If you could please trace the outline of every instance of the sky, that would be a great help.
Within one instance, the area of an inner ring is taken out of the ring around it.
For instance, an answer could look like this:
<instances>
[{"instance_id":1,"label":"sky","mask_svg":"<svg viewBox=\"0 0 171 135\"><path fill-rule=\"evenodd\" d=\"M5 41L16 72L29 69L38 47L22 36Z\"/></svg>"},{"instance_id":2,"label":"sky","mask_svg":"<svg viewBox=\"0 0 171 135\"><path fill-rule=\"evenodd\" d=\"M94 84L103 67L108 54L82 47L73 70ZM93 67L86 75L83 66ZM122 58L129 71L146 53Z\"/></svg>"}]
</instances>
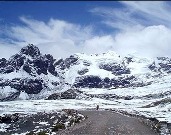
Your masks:
<instances>
[{"instance_id":1,"label":"sky","mask_svg":"<svg viewBox=\"0 0 171 135\"><path fill-rule=\"evenodd\" d=\"M5 1L0 3L0 57L8 58L19 51L23 47L30 43L39 47L42 53L50 53L56 58L67 57L74 53L85 53L89 54L100 53L104 53L108 51L114 51L121 55L125 56L129 54L132 54L143 57L150 57L164 56L171 57L171 16L170 12L171 6L171 1L102 1L64 1L24 1Z\"/></svg>"}]
</instances>

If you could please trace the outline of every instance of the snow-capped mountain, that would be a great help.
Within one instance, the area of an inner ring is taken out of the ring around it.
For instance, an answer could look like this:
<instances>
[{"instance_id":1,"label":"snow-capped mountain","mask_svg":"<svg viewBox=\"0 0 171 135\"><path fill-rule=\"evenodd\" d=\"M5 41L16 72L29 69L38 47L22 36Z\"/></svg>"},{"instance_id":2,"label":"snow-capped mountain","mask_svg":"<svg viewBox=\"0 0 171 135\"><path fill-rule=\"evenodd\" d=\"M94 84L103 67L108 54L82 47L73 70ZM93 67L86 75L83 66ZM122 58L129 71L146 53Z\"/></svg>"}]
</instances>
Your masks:
<instances>
[{"instance_id":1,"label":"snow-capped mountain","mask_svg":"<svg viewBox=\"0 0 171 135\"><path fill-rule=\"evenodd\" d=\"M171 72L171 59L163 57L159 57L155 60L135 57L130 55L126 57L122 57L114 52L110 51L106 53L89 55L83 54L76 54L72 55L68 58L55 60L52 55L48 54L43 55L36 46L30 44L23 48L16 54L12 56L7 60L4 58L0 59L0 75L1 73L0 82L0 100L3 101L18 99L37 99L46 98L50 95L56 93L63 92L70 88L116 88L141 87L149 85L154 82L158 78L166 75Z\"/></svg>"},{"instance_id":2,"label":"snow-capped mountain","mask_svg":"<svg viewBox=\"0 0 171 135\"><path fill-rule=\"evenodd\" d=\"M54 62L55 60L52 55L48 54L42 55L39 50L36 46L30 44L30 45L27 46L21 49L20 52L12 56L7 60L4 58L0 59L0 73L1 75L0 80L0 84L1 88L0 97L1 101L11 100L15 99L19 97L21 100L22 96L23 98L27 97L28 98L40 93L45 89L48 91L48 89L52 90L62 86L62 84L60 81L60 77L55 69Z\"/></svg>"},{"instance_id":3,"label":"snow-capped mountain","mask_svg":"<svg viewBox=\"0 0 171 135\"><path fill-rule=\"evenodd\" d=\"M55 59L51 54L42 54L36 46L30 44L23 48L16 54L10 57L8 60L4 58L0 59L0 101L6 101L1 103L0 111L1 115L5 113L22 112L31 113L44 111L59 110L65 108L74 109L93 108L98 104L102 108L110 109L109 108L151 118L155 118L160 121L166 121L167 123L171 123L171 95L171 59L166 57L158 57L154 59L141 58L134 55L130 55L123 57L114 52L110 51L105 53L88 55L78 53L70 56L64 59ZM12 104L7 101L13 101Z\"/></svg>"}]
</instances>

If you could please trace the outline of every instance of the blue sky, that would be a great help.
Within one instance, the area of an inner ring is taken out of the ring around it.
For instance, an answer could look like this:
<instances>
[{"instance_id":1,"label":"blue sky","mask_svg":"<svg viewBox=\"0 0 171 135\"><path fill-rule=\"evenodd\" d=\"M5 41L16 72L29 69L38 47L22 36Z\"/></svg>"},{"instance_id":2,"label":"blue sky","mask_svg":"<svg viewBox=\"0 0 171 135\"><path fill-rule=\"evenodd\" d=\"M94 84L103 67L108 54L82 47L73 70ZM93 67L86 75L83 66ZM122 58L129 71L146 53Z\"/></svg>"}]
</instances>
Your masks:
<instances>
[{"instance_id":1,"label":"blue sky","mask_svg":"<svg viewBox=\"0 0 171 135\"><path fill-rule=\"evenodd\" d=\"M0 2L0 49L4 50L0 55L0 57L8 57L19 50L22 47L30 43L37 45L43 53L50 53L57 57L65 57L73 53L102 53L111 50L116 52L122 55L126 55L132 53L146 57L165 56L171 56L169 51L171 48L171 16L170 12L171 6L171 2L161 1L124 1L114 2L110 1L106 2L94 1L95 2L79 1L72 1L68 2L60 1L57 2L53 1L48 2L48 1L27 2L21 1L11 1L7 2Z\"/></svg>"},{"instance_id":2,"label":"blue sky","mask_svg":"<svg viewBox=\"0 0 171 135\"><path fill-rule=\"evenodd\" d=\"M104 7L102 6L109 7L114 7L118 8L123 6L118 2L108 2L96 1L92 2L80 1L81 2L75 1L70 1L66 2L58 1L49 1L51 2L43 1L37 1L33 2L27 1L17 1L14 2L10 1L8 2L1 2L0 5L1 13L0 11L1 21L1 25L11 25L22 24L22 23L19 18L19 17L23 16L39 20L46 22L51 18L56 18L60 20L64 20L71 23L82 25L92 25L98 32L99 28L99 27L103 29L104 32L110 32L110 30L106 25L102 25L102 24L98 22L100 21L100 17L93 14L88 10L90 10L96 7Z\"/></svg>"}]
</instances>

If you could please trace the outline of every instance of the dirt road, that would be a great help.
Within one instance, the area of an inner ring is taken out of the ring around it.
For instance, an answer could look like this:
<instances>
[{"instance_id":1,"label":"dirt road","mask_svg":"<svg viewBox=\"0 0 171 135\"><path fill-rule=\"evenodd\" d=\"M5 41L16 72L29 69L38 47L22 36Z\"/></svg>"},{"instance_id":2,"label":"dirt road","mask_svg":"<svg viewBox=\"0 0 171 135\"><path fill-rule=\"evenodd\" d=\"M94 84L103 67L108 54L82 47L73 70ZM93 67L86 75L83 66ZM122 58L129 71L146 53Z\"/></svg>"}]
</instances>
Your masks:
<instances>
[{"instance_id":1,"label":"dirt road","mask_svg":"<svg viewBox=\"0 0 171 135\"><path fill-rule=\"evenodd\" d=\"M58 135L60 134L61 135L154 135L158 134L156 133L149 127L139 121L137 118L129 117L116 113L109 111L103 111L97 110L99 111L93 110L95 111L86 110L88 111L78 111L81 113L88 116L88 119L87 119L79 124L76 125L72 127L67 130L59 132Z\"/></svg>"}]
</instances>

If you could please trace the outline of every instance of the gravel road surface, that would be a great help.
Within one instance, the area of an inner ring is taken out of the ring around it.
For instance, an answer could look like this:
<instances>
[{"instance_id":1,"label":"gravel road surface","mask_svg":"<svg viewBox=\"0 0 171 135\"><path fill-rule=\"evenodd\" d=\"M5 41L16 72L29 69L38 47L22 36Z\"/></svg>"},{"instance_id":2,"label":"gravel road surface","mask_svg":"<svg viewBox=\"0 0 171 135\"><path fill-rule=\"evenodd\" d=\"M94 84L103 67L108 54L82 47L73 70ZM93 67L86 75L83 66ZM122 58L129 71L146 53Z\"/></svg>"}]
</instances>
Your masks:
<instances>
[{"instance_id":1,"label":"gravel road surface","mask_svg":"<svg viewBox=\"0 0 171 135\"><path fill-rule=\"evenodd\" d=\"M89 118L84 121L69 128L69 129L58 132L58 135L154 135L158 134L156 133L146 125L142 123L136 118L125 116L121 114L114 112L110 111L96 110L87 110L83 111L79 111L81 114L89 116L87 117Z\"/></svg>"}]
</instances>

